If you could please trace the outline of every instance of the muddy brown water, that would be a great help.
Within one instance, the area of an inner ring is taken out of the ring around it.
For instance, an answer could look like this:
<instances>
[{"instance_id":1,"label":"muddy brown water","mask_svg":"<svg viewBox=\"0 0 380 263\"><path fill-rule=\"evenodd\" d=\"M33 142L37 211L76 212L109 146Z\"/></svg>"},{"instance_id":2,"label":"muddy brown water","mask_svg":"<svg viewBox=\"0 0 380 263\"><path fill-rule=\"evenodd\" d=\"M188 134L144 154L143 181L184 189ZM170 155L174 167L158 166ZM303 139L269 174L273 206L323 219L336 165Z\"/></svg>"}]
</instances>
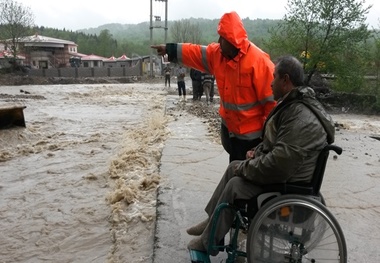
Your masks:
<instances>
[{"instance_id":1,"label":"muddy brown water","mask_svg":"<svg viewBox=\"0 0 380 263\"><path fill-rule=\"evenodd\" d=\"M158 166L162 147L167 135L165 109L165 93L153 84L123 85L67 85L45 86L1 87L0 93L11 95L2 97L0 102L4 105L25 105L26 128L14 128L0 131L0 262L146 262L151 256L155 214L155 190L159 180ZM30 96L20 96L20 89L30 91Z\"/></svg>"}]
</instances>

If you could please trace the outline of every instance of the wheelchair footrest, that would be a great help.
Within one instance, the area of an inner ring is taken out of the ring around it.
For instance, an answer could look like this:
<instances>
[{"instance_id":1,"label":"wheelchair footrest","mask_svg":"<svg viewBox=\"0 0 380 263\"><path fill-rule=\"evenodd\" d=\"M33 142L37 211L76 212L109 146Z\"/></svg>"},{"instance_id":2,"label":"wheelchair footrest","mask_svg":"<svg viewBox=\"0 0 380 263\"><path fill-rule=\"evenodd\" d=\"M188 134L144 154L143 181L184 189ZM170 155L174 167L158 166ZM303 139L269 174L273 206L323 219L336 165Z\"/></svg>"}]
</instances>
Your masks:
<instances>
[{"instance_id":1,"label":"wheelchair footrest","mask_svg":"<svg viewBox=\"0 0 380 263\"><path fill-rule=\"evenodd\" d=\"M194 263L210 263L210 259L209 255L205 252L204 251L190 250L190 254L191 262Z\"/></svg>"}]
</instances>

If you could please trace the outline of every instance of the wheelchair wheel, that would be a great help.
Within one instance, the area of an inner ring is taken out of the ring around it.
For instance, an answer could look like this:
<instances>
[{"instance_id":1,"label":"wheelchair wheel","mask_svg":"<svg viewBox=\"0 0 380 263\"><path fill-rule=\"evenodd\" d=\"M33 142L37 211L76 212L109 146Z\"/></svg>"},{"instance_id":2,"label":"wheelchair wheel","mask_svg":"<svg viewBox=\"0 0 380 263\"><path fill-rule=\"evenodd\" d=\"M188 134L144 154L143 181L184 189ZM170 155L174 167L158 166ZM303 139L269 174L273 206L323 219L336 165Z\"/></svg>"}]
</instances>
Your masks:
<instances>
[{"instance_id":1,"label":"wheelchair wheel","mask_svg":"<svg viewBox=\"0 0 380 263\"><path fill-rule=\"evenodd\" d=\"M306 196L296 195L282 195L271 200L259 209L252 221L248 232L247 245L247 255L248 263L265 262L272 263L287 262L291 263L314 262L347 263L347 250L344 236L342 230L334 216L328 211L326 207L319 202Z\"/></svg>"}]
</instances>

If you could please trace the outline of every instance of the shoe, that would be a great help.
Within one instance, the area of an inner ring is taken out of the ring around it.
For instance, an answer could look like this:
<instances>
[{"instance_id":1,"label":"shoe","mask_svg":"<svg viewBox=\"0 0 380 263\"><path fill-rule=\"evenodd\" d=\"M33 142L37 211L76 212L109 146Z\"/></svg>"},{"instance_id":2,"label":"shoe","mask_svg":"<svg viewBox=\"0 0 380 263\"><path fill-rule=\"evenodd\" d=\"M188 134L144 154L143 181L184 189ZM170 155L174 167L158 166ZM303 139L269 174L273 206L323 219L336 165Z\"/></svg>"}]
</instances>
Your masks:
<instances>
[{"instance_id":1,"label":"shoe","mask_svg":"<svg viewBox=\"0 0 380 263\"><path fill-rule=\"evenodd\" d=\"M202 251L206 252L207 250L204 245L202 241L202 239L201 237L197 237L193 239L188 243L187 249L188 248L189 250L193 250Z\"/></svg>"},{"instance_id":2,"label":"shoe","mask_svg":"<svg viewBox=\"0 0 380 263\"><path fill-rule=\"evenodd\" d=\"M209 219L207 219L203 221L194 226L187 229L186 232L190 235L196 236L200 236L203 232L207 225L209 221Z\"/></svg>"}]
</instances>

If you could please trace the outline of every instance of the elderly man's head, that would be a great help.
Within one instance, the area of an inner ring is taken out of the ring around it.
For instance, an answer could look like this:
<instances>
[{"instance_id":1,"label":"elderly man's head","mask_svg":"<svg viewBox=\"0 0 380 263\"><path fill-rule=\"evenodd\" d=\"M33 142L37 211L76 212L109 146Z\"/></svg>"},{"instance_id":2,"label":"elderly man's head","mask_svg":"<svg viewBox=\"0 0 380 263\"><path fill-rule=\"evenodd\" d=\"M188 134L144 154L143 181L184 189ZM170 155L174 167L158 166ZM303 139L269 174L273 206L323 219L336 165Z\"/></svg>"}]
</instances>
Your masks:
<instances>
[{"instance_id":1,"label":"elderly man's head","mask_svg":"<svg viewBox=\"0 0 380 263\"><path fill-rule=\"evenodd\" d=\"M275 100L279 99L289 92L295 87L303 85L304 79L304 71L301 63L295 57L291 56L284 56L277 59L274 74L274 78L272 82L272 88Z\"/></svg>"}]
</instances>

